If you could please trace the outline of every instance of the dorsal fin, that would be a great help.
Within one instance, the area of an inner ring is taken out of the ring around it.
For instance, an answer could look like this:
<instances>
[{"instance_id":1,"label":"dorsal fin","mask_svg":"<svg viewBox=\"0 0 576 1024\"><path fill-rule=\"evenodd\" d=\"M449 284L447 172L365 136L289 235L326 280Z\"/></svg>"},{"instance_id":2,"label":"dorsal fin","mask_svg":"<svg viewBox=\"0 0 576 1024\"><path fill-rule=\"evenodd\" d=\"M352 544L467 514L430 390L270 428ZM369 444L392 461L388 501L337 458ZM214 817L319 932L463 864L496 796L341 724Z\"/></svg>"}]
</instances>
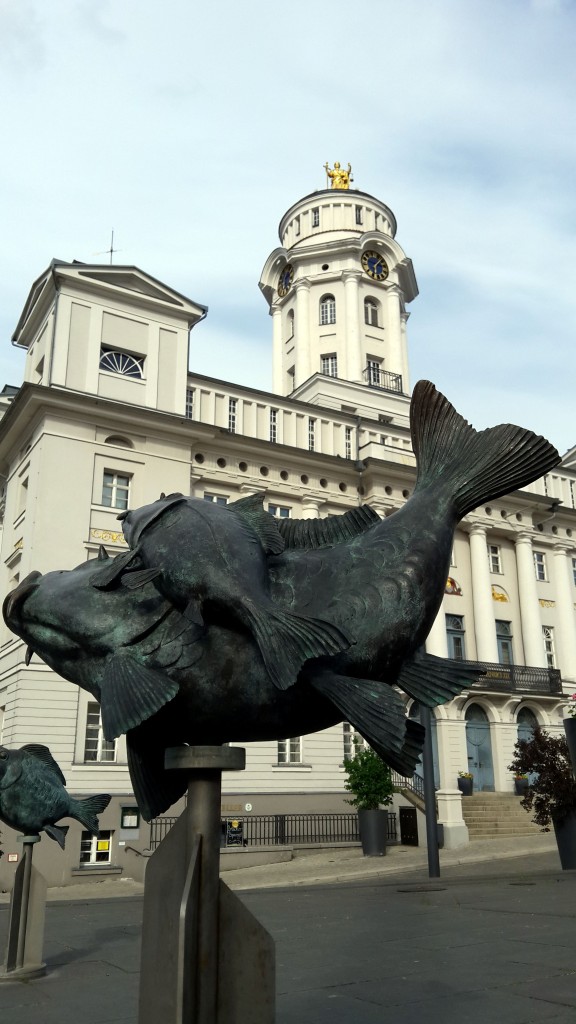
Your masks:
<instances>
[{"instance_id":1,"label":"dorsal fin","mask_svg":"<svg viewBox=\"0 0 576 1024\"><path fill-rule=\"evenodd\" d=\"M276 520L272 515L263 509L263 496L261 493L247 496L229 504L228 508L241 518L255 532L267 554L280 554L284 548L284 541L278 528L280 520Z\"/></svg>"},{"instance_id":2,"label":"dorsal fin","mask_svg":"<svg viewBox=\"0 0 576 1024\"><path fill-rule=\"evenodd\" d=\"M48 747L40 744L26 744L20 749L29 755L34 757L43 763L58 776L63 785L66 785L66 780L58 764L52 755Z\"/></svg>"},{"instance_id":3,"label":"dorsal fin","mask_svg":"<svg viewBox=\"0 0 576 1024\"><path fill-rule=\"evenodd\" d=\"M323 519L305 520L296 520L286 519L278 520L278 528L287 548L306 548L310 549L333 545L345 542L358 535L363 533L381 521L377 513L368 504L352 509L341 515L329 516Z\"/></svg>"}]
</instances>

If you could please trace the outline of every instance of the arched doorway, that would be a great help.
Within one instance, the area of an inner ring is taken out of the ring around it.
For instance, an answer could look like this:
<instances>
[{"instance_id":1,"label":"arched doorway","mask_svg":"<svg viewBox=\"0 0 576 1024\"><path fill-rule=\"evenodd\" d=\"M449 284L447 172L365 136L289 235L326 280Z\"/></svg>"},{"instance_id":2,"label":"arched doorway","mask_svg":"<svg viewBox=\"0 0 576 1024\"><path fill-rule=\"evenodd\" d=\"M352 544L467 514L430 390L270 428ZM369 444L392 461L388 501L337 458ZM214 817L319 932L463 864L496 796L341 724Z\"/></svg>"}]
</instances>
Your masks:
<instances>
[{"instance_id":1,"label":"arched doorway","mask_svg":"<svg viewBox=\"0 0 576 1024\"><path fill-rule=\"evenodd\" d=\"M436 728L436 717L431 709L432 741L434 780L434 785L436 789L440 789L438 762L437 731ZM420 704L414 700L409 711L409 717L420 722ZM423 755L421 754L415 769L415 773L418 777L423 778Z\"/></svg>"},{"instance_id":2,"label":"arched doorway","mask_svg":"<svg viewBox=\"0 0 576 1024\"><path fill-rule=\"evenodd\" d=\"M494 774L489 721L485 711L479 704L473 703L468 706L465 714L468 763L468 770L473 774L475 791L494 791Z\"/></svg>"}]
</instances>

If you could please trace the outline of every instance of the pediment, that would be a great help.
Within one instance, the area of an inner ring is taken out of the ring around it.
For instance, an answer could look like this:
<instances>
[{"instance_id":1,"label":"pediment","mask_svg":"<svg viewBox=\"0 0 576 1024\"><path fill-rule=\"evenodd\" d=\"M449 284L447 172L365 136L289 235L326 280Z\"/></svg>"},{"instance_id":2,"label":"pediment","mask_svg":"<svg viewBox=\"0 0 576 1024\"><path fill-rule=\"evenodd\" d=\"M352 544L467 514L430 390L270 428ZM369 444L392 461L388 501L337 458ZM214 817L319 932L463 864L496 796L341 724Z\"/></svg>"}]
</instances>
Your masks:
<instances>
[{"instance_id":1,"label":"pediment","mask_svg":"<svg viewBox=\"0 0 576 1024\"><path fill-rule=\"evenodd\" d=\"M75 276L87 278L97 282L141 294L182 308L186 303L170 289L160 286L146 275L127 269L118 268L117 270L103 269L77 269Z\"/></svg>"}]
</instances>

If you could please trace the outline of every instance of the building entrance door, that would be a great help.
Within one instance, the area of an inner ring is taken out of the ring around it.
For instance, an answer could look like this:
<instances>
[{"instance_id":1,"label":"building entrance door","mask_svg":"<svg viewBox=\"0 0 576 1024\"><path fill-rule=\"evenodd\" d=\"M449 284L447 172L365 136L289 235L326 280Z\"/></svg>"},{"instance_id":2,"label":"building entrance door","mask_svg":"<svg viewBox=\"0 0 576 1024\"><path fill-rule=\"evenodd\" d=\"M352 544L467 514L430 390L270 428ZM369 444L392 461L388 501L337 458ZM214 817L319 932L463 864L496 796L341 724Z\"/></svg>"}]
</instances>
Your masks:
<instances>
[{"instance_id":1,"label":"building entrance door","mask_svg":"<svg viewBox=\"0 0 576 1024\"><path fill-rule=\"evenodd\" d=\"M468 769L474 777L474 791L494 791L494 773L491 744L490 725L484 709L478 704L470 704L466 711L466 732L468 763Z\"/></svg>"}]
</instances>

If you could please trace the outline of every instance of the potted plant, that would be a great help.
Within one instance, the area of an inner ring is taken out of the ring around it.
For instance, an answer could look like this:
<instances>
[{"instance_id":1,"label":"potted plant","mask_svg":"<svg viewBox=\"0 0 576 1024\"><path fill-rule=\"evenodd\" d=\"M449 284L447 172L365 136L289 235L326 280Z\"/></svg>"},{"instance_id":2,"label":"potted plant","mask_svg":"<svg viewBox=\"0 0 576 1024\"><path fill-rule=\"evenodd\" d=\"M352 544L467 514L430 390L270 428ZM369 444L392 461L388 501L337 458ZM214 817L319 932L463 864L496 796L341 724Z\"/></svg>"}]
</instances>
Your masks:
<instances>
[{"instance_id":1,"label":"potted plant","mask_svg":"<svg viewBox=\"0 0 576 1024\"><path fill-rule=\"evenodd\" d=\"M473 774L467 771L465 772L459 772L457 781L458 787L463 796L471 796L473 793Z\"/></svg>"},{"instance_id":2,"label":"potted plant","mask_svg":"<svg viewBox=\"0 0 576 1024\"><path fill-rule=\"evenodd\" d=\"M356 807L358 811L360 837L364 856L381 856L385 855L388 826L388 815L386 810L381 809L382 805L386 806L392 804L393 788L391 770L382 760L376 752L369 747L362 748L359 743L355 742L355 753L352 758L344 758L343 765L348 777L345 783L345 789L353 794L353 799L346 801Z\"/></svg>"},{"instance_id":3,"label":"potted plant","mask_svg":"<svg viewBox=\"0 0 576 1024\"><path fill-rule=\"evenodd\" d=\"M520 740L514 745L515 757L508 769L518 775L529 775L533 780L521 802L525 810L533 812L532 819L544 831L550 831L550 825L554 828L561 863L563 870L576 868L576 783L574 779L566 739L562 736L553 736L538 726L530 740Z\"/></svg>"},{"instance_id":4,"label":"potted plant","mask_svg":"<svg viewBox=\"0 0 576 1024\"><path fill-rule=\"evenodd\" d=\"M564 728L570 757L572 763L573 773L576 774L576 693L573 693L570 698L565 708L567 716L564 719Z\"/></svg>"},{"instance_id":5,"label":"potted plant","mask_svg":"<svg viewBox=\"0 0 576 1024\"><path fill-rule=\"evenodd\" d=\"M526 795L527 791L529 787L529 782L527 774L515 774L514 779L515 795L522 796Z\"/></svg>"}]
</instances>

